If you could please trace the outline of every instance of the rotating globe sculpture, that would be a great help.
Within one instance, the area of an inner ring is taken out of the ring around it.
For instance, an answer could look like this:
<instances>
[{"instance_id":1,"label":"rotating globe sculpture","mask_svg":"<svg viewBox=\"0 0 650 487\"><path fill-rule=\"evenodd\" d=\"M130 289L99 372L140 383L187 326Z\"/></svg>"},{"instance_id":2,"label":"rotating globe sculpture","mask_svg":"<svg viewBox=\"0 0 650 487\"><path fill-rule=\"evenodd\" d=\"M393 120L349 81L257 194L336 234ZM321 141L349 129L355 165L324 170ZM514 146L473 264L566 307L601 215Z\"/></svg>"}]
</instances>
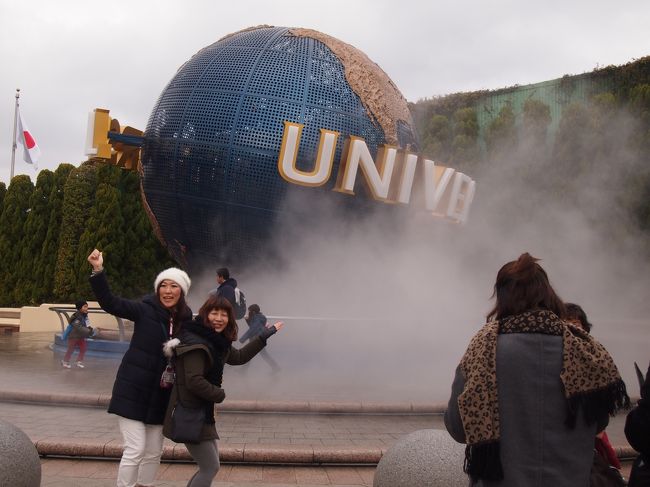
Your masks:
<instances>
[{"instance_id":1,"label":"rotating globe sculpture","mask_svg":"<svg viewBox=\"0 0 650 487\"><path fill-rule=\"evenodd\" d=\"M382 143L418 150L414 125L405 99L386 74L361 51L343 42L319 32L308 29L262 26L243 30L225 37L198 52L180 68L162 92L150 116L145 133L142 152L143 192L155 230L176 259L192 269L219 264L230 265L261 256L276 225L284 218L291 218L298 209L290 207L288 195L303 192L309 197L299 200L304 215L304 205L319 198L332 200L335 206L346 208L359 207L367 197L362 190L356 198L331 191L334 180L319 188L307 188L290 184L278 173L278 159L285 122L302 124L303 128L295 168L306 171L313 167L318 150L321 129L339 132L332 174L336 174L345 139L351 135L364 139L373 157Z\"/></svg>"}]
</instances>

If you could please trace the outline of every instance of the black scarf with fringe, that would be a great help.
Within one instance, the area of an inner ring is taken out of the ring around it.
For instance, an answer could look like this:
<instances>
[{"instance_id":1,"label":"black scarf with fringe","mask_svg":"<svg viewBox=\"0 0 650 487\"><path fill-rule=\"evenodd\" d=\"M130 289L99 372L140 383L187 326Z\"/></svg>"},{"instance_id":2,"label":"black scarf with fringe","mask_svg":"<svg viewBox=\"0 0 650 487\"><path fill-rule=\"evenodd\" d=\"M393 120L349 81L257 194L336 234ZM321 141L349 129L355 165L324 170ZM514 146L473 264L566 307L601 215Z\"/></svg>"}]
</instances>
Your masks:
<instances>
[{"instance_id":1,"label":"black scarf with fringe","mask_svg":"<svg viewBox=\"0 0 650 487\"><path fill-rule=\"evenodd\" d=\"M206 379L212 384L221 388L226 353L231 348L231 343L222 333L218 333L202 324L201 320L198 316L194 321L183 323L180 335L180 340L183 345L187 345L197 343L201 343L207 346L212 356L213 362L206 375Z\"/></svg>"}]
</instances>

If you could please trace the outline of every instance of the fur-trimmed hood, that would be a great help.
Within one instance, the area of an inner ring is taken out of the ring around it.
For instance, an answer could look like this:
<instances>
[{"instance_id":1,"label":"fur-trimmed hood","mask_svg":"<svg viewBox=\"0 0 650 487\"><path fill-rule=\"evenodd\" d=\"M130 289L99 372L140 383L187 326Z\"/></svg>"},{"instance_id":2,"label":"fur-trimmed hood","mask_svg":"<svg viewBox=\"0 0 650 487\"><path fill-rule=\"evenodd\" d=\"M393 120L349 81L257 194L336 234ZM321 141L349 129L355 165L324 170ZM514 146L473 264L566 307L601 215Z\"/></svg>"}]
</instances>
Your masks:
<instances>
[{"instance_id":1,"label":"fur-trimmed hood","mask_svg":"<svg viewBox=\"0 0 650 487\"><path fill-rule=\"evenodd\" d=\"M163 346L163 352L165 356L165 357L170 358L173 356L174 351L177 346L181 344L181 341L177 338L172 338L164 343Z\"/></svg>"}]
</instances>

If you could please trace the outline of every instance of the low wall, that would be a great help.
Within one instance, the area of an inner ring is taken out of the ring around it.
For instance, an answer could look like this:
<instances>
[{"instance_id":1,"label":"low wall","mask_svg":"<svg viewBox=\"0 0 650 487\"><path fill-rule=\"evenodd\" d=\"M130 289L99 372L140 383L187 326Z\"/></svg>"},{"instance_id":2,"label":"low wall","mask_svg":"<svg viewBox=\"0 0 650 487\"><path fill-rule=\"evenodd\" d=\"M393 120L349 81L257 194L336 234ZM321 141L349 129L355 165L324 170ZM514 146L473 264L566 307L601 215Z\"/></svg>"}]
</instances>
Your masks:
<instances>
[{"instance_id":1,"label":"low wall","mask_svg":"<svg viewBox=\"0 0 650 487\"><path fill-rule=\"evenodd\" d=\"M49 331L54 332L62 332L61 323L57 313L49 309L51 306L64 307L74 307L74 304L52 304L44 303L37 307L27 306L21 308L20 327L20 332L44 332ZM118 330L117 320L111 315L102 313L89 313L90 326L112 329ZM88 301L89 309L99 309L98 302Z\"/></svg>"}]
</instances>

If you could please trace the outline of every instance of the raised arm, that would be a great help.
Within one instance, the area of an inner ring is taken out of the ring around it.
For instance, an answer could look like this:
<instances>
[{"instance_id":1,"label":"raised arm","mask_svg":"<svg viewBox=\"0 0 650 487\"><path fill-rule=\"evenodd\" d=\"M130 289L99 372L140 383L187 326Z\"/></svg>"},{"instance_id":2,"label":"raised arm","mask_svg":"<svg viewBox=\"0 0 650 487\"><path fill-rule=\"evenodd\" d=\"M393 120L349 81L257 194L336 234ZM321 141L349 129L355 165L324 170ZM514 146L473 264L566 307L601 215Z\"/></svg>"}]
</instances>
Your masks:
<instances>
[{"instance_id":1,"label":"raised arm","mask_svg":"<svg viewBox=\"0 0 650 487\"><path fill-rule=\"evenodd\" d=\"M266 346L267 339L274 334L284 326L284 322L278 322L273 325L268 327L265 327L261 333L240 349L237 349L231 346L226 363L230 365L243 365L249 361Z\"/></svg>"},{"instance_id":2,"label":"raised arm","mask_svg":"<svg viewBox=\"0 0 650 487\"><path fill-rule=\"evenodd\" d=\"M106 312L116 316L134 321L138 319L143 310L144 305L140 302L128 300L115 296L111 292L103 267L103 254L95 248L88 257L88 262L92 265L93 272L89 280L91 287L100 306Z\"/></svg>"}]
</instances>

